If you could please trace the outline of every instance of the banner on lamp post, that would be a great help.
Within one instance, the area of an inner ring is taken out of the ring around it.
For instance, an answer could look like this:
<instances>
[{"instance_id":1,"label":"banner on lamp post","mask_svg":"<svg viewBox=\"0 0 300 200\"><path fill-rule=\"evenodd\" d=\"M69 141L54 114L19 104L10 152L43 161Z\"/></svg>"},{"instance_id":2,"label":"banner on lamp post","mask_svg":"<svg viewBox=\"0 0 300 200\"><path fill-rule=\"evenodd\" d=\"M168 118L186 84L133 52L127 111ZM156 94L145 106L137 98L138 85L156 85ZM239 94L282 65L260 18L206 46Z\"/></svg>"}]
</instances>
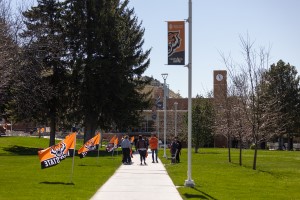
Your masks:
<instances>
[{"instance_id":1,"label":"banner on lamp post","mask_svg":"<svg viewBox=\"0 0 300 200\"><path fill-rule=\"evenodd\" d=\"M169 21L168 24L168 65L185 65L185 21Z\"/></svg>"}]
</instances>

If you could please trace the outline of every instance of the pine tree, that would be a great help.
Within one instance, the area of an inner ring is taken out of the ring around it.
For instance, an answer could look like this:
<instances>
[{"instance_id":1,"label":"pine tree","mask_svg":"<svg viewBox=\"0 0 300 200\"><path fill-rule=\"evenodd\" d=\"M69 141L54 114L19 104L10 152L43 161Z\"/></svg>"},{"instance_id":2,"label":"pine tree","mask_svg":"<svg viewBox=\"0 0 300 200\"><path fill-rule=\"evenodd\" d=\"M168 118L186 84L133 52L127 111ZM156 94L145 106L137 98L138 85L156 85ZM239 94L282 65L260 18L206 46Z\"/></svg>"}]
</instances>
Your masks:
<instances>
[{"instance_id":1,"label":"pine tree","mask_svg":"<svg viewBox=\"0 0 300 200\"><path fill-rule=\"evenodd\" d=\"M24 12L26 29L21 34L25 43L23 46L23 59L24 61L19 70L18 77L19 84L16 84L13 90L16 97L11 104L20 118L41 121L50 123L50 146L55 144L55 133L59 116L63 113L66 75L67 71L65 63L65 48L63 36L63 26L61 18L61 3L56 0L39 0L37 6L30 9Z\"/></svg>"},{"instance_id":2,"label":"pine tree","mask_svg":"<svg viewBox=\"0 0 300 200\"><path fill-rule=\"evenodd\" d=\"M262 86L264 93L264 99L266 108L269 112L267 113L268 119L273 121L268 123L274 132L276 132L280 140L282 140L282 135L287 134L288 138L291 139L293 138L292 134L297 133L299 125L300 99L300 88L299 84L300 78L297 74L295 67L285 63L281 59L275 64L271 65L271 67L264 75L265 80ZM293 142L289 141L288 146L289 150L293 149L291 143ZM282 149L282 143L279 147Z\"/></svg>"},{"instance_id":3,"label":"pine tree","mask_svg":"<svg viewBox=\"0 0 300 200\"><path fill-rule=\"evenodd\" d=\"M139 111L146 107L149 103L145 95L138 92L146 82L139 78L149 65L148 57L150 50L143 52L142 47L144 30L138 22L137 18L134 14L134 10L128 8L128 1L116 1L94 0L76 1L70 0L65 2L67 7L66 18L70 23L67 27L67 39L69 43L70 56L73 79L72 80L74 105L73 112L79 117L75 120L79 122L82 120L85 128L85 141L92 137L97 127L103 128L108 127L114 124L120 129L127 127L138 121L139 115Z\"/></svg>"}]
</instances>

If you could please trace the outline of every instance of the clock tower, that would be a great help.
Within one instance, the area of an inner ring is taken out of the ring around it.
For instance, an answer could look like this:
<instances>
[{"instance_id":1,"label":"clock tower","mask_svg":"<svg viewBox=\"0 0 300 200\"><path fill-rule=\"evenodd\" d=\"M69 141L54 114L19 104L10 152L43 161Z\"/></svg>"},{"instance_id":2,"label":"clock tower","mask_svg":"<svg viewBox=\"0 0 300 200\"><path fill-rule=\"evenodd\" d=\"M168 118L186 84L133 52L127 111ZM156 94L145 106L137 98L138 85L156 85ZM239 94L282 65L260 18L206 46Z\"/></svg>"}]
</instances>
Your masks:
<instances>
[{"instance_id":1,"label":"clock tower","mask_svg":"<svg viewBox=\"0 0 300 200\"><path fill-rule=\"evenodd\" d=\"M214 92L213 90L214 98L215 102L218 103L222 103L227 97L227 71L225 70L214 70L213 74Z\"/></svg>"}]
</instances>

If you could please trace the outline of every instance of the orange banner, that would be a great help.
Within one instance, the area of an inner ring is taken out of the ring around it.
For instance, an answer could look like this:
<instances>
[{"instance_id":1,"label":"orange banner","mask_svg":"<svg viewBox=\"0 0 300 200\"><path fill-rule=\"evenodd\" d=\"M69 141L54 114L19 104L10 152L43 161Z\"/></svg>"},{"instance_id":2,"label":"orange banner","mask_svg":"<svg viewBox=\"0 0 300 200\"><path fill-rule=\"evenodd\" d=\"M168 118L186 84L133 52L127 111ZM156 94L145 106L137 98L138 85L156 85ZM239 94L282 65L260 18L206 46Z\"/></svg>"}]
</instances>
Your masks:
<instances>
[{"instance_id":1,"label":"orange banner","mask_svg":"<svg viewBox=\"0 0 300 200\"><path fill-rule=\"evenodd\" d=\"M112 137L109 143L114 143L115 139L116 139L116 135Z\"/></svg>"},{"instance_id":2,"label":"orange banner","mask_svg":"<svg viewBox=\"0 0 300 200\"><path fill-rule=\"evenodd\" d=\"M67 135L64 140L63 140L57 144L50 147L46 149L38 151L38 155L41 163L41 167L42 169L54 166L60 163L60 161L65 159L68 156L72 156L74 152L75 148L76 138L76 133L72 133L72 134Z\"/></svg>"},{"instance_id":3,"label":"orange banner","mask_svg":"<svg viewBox=\"0 0 300 200\"><path fill-rule=\"evenodd\" d=\"M119 140L117 136L116 139L114 141L114 145L117 149L119 142Z\"/></svg>"},{"instance_id":4,"label":"orange banner","mask_svg":"<svg viewBox=\"0 0 300 200\"><path fill-rule=\"evenodd\" d=\"M185 21L171 21L169 22L168 23L168 65L185 65Z\"/></svg>"},{"instance_id":5,"label":"orange banner","mask_svg":"<svg viewBox=\"0 0 300 200\"><path fill-rule=\"evenodd\" d=\"M98 132L95 136L86 142L78 151L78 153L80 157L81 158L85 157L89 151L95 150L98 149L101 137L100 134L100 132Z\"/></svg>"}]
</instances>

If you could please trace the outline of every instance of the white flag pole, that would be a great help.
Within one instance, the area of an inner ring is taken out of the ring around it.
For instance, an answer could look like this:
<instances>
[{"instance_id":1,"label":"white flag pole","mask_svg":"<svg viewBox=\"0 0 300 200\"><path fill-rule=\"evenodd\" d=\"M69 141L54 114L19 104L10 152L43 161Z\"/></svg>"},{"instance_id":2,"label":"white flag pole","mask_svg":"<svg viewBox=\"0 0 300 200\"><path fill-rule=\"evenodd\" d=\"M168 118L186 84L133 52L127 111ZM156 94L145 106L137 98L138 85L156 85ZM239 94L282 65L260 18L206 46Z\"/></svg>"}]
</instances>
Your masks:
<instances>
[{"instance_id":1,"label":"white flag pole","mask_svg":"<svg viewBox=\"0 0 300 200\"><path fill-rule=\"evenodd\" d=\"M98 150L98 156L97 161L98 163L96 164L99 164L99 151L100 145L100 141L99 139ZM101 135L100 131L98 134L99 134L100 140L102 138Z\"/></svg>"},{"instance_id":2,"label":"white flag pole","mask_svg":"<svg viewBox=\"0 0 300 200\"><path fill-rule=\"evenodd\" d=\"M186 181L185 179L185 184L183 184L187 187L194 187L195 185L194 181L192 180L191 173L192 175L191 163L192 157L191 152L192 144L191 146L192 136L192 99L191 101L192 93L192 0L189 0L189 16L188 20L189 26L189 49L188 78L188 169L187 174L188 176Z\"/></svg>"}]
</instances>

